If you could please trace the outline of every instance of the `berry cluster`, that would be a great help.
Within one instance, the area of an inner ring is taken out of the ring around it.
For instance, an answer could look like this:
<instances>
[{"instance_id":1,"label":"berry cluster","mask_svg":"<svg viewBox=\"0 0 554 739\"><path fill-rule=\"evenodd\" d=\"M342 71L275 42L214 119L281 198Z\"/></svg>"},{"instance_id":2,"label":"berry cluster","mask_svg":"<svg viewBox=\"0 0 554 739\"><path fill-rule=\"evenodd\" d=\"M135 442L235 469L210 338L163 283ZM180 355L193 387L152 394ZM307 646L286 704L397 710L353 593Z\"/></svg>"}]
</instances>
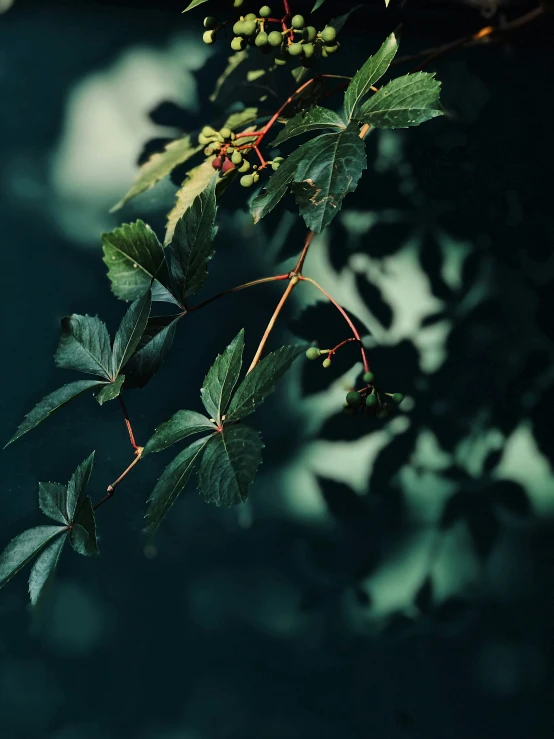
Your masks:
<instances>
[{"instance_id":1,"label":"berry cluster","mask_svg":"<svg viewBox=\"0 0 554 739\"><path fill-rule=\"evenodd\" d=\"M271 17L272 9L266 5L259 9L258 15L251 13L241 17L234 23L231 47L234 51L243 51L248 45L258 47L262 52L269 53L274 52L276 65L285 65L290 57L295 58L305 67L311 67L319 56L326 57L335 53L339 48L336 29L329 25L320 32L313 26L307 25L302 14L293 16L288 27L286 22ZM212 15L204 18L204 28L203 41L208 44L214 44L218 32L223 26ZM280 25L281 30L271 30L267 27L272 23Z\"/></svg>"},{"instance_id":2,"label":"berry cluster","mask_svg":"<svg viewBox=\"0 0 554 739\"><path fill-rule=\"evenodd\" d=\"M212 167L223 174L235 169L243 175L240 180L240 184L244 187L250 187L258 182L260 178L259 172L267 166L271 166L274 171L278 169L280 164L284 161L283 157L277 157L260 165L252 165L247 157L254 148L252 144L244 144L238 148L236 134L225 126L218 131L210 126L204 126L198 137L198 142L206 147L203 153L208 157L212 157Z\"/></svg>"}]
</instances>

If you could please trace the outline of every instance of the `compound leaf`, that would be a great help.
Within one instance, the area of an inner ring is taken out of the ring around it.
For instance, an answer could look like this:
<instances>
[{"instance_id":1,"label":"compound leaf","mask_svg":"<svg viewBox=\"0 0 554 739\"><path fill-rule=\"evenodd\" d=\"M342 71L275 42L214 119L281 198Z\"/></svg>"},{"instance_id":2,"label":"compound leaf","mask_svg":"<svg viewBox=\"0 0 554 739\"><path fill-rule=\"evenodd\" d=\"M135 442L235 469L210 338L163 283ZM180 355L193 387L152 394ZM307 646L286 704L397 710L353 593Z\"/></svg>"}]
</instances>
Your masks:
<instances>
[{"instance_id":1,"label":"compound leaf","mask_svg":"<svg viewBox=\"0 0 554 739\"><path fill-rule=\"evenodd\" d=\"M87 488L94 461L94 450L75 470L68 484L67 491L67 511L70 522L74 521L78 504L80 500L83 496Z\"/></svg>"},{"instance_id":2,"label":"compound leaf","mask_svg":"<svg viewBox=\"0 0 554 739\"><path fill-rule=\"evenodd\" d=\"M74 314L61 320L62 334L55 356L55 361L58 367L75 370L94 375L98 375L107 379L111 379L111 348L110 339L106 325L97 317Z\"/></svg>"},{"instance_id":3,"label":"compound leaf","mask_svg":"<svg viewBox=\"0 0 554 739\"><path fill-rule=\"evenodd\" d=\"M244 347L244 328L239 333L220 356L219 354L205 378L201 391L201 400L208 414L215 419L219 426L239 377L242 364L242 358Z\"/></svg>"},{"instance_id":4,"label":"compound leaf","mask_svg":"<svg viewBox=\"0 0 554 739\"><path fill-rule=\"evenodd\" d=\"M271 146L277 146L281 144L292 137L300 135L310 131L324 129L328 128L342 130L347 126L340 116L333 111L316 105L309 109L301 112L296 115L290 120L272 143Z\"/></svg>"},{"instance_id":5,"label":"compound leaf","mask_svg":"<svg viewBox=\"0 0 554 739\"><path fill-rule=\"evenodd\" d=\"M430 119L444 114L439 102L440 90L440 82L435 79L433 73L418 72L394 79L382 88L363 104L354 117L358 120L378 128L402 128L416 126Z\"/></svg>"},{"instance_id":6,"label":"compound leaf","mask_svg":"<svg viewBox=\"0 0 554 739\"><path fill-rule=\"evenodd\" d=\"M67 486L54 482L39 482L39 505L43 513L57 522L68 524L69 520L67 509Z\"/></svg>"},{"instance_id":7,"label":"compound leaf","mask_svg":"<svg viewBox=\"0 0 554 739\"><path fill-rule=\"evenodd\" d=\"M79 499L69 536L71 545L76 552L85 556L89 556L98 553L98 549L96 537L96 529L94 513L91 498L87 496Z\"/></svg>"},{"instance_id":8,"label":"compound leaf","mask_svg":"<svg viewBox=\"0 0 554 739\"><path fill-rule=\"evenodd\" d=\"M29 562L55 537L63 531L66 531L66 527L44 525L29 529L20 534L13 539L11 541L0 555L0 587L6 583L24 567Z\"/></svg>"},{"instance_id":9,"label":"compound leaf","mask_svg":"<svg viewBox=\"0 0 554 739\"><path fill-rule=\"evenodd\" d=\"M360 70L358 70L352 79L345 93L344 102L345 117L350 120L362 98L369 92L371 88L383 75L387 70L395 56L398 49L398 43L395 35L393 32L385 41L375 55L369 57Z\"/></svg>"},{"instance_id":10,"label":"compound leaf","mask_svg":"<svg viewBox=\"0 0 554 739\"><path fill-rule=\"evenodd\" d=\"M171 445L191 435L204 432L215 432L216 426L203 415L194 411L184 410L180 410L173 415L170 419L156 428L154 433L145 446L142 455L143 456L149 453L162 451Z\"/></svg>"},{"instance_id":11,"label":"compound leaf","mask_svg":"<svg viewBox=\"0 0 554 739\"><path fill-rule=\"evenodd\" d=\"M33 606L37 604L39 598L44 588L52 579L65 543L67 536L61 536L56 539L43 550L38 557L32 567L28 583L30 599Z\"/></svg>"}]
</instances>

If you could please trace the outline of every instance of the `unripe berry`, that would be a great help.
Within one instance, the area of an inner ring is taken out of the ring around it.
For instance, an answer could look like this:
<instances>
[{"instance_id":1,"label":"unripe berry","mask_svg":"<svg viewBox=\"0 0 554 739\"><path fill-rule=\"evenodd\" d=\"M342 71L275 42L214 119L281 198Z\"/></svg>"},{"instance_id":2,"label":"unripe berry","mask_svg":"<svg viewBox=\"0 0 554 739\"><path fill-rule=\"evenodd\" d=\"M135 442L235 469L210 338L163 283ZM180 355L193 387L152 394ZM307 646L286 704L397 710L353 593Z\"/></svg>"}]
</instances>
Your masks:
<instances>
[{"instance_id":1,"label":"unripe berry","mask_svg":"<svg viewBox=\"0 0 554 739\"><path fill-rule=\"evenodd\" d=\"M377 398L375 394L370 394L366 399L366 406L369 407L374 407L377 403Z\"/></svg>"},{"instance_id":2,"label":"unripe berry","mask_svg":"<svg viewBox=\"0 0 554 739\"><path fill-rule=\"evenodd\" d=\"M212 160L212 167L217 170L220 170L222 166L222 161L221 157L217 157Z\"/></svg>"},{"instance_id":3,"label":"unripe berry","mask_svg":"<svg viewBox=\"0 0 554 739\"><path fill-rule=\"evenodd\" d=\"M324 46L323 49L326 53L326 55L331 55L335 53L339 50L340 46L338 43L333 46Z\"/></svg>"},{"instance_id":4,"label":"unripe berry","mask_svg":"<svg viewBox=\"0 0 554 739\"><path fill-rule=\"evenodd\" d=\"M203 127L201 132L204 136L209 137L210 137L214 136L216 132L211 126L207 125Z\"/></svg>"},{"instance_id":5,"label":"unripe berry","mask_svg":"<svg viewBox=\"0 0 554 739\"><path fill-rule=\"evenodd\" d=\"M243 159L243 158L242 154L238 151L234 151L232 155L232 160L233 164L238 165L242 163Z\"/></svg>"},{"instance_id":6,"label":"unripe berry","mask_svg":"<svg viewBox=\"0 0 554 739\"><path fill-rule=\"evenodd\" d=\"M243 175L245 176L241 177L240 182L241 186L246 187L250 187L254 184L254 180L252 175Z\"/></svg>"},{"instance_id":7,"label":"unripe berry","mask_svg":"<svg viewBox=\"0 0 554 739\"><path fill-rule=\"evenodd\" d=\"M198 140L199 144L204 145L208 145L212 141L212 137L208 137L206 136L202 133L200 133L198 137Z\"/></svg>"},{"instance_id":8,"label":"unripe berry","mask_svg":"<svg viewBox=\"0 0 554 739\"><path fill-rule=\"evenodd\" d=\"M214 43L215 41L215 31L211 30L208 30L203 33L203 42L206 44L210 45Z\"/></svg>"},{"instance_id":9,"label":"unripe berry","mask_svg":"<svg viewBox=\"0 0 554 739\"><path fill-rule=\"evenodd\" d=\"M271 47L277 47L281 46L283 38L281 33L278 31L272 31L268 36L268 41Z\"/></svg>"},{"instance_id":10,"label":"unripe berry","mask_svg":"<svg viewBox=\"0 0 554 739\"><path fill-rule=\"evenodd\" d=\"M284 160L284 158L282 157L277 157L272 161L271 166L274 171L275 171L279 168Z\"/></svg>"},{"instance_id":11,"label":"unripe berry","mask_svg":"<svg viewBox=\"0 0 554 739\"><path fill-rule=\"evenodd\" d=\"M235 165L227 158L226 157L222 164L221 170L224 174L230 170L235 168Z\"/></svg>"},{"instance_id":12,"label":"unripe berry","mask_svg":"<svg viewBox=\"0 0 554 739\"><path fill-rule=\"evenodd\" d=\"M243 51L247 44L244 38L240 37L241 36L237 36L232 39L231 44L231 48L235 51Z\"/></svg>"},{"instance_id":13,"label":"unripe berry","mask_svg":"<svg viewBox=\"0 0 554 739\"><path fill-rule=\"evenodd\" d=\"M330 358L326 358L322 363L323 368L327 368L331 366L331 360Z\"/></svg>"},{"instance_id":14,"label":"unripe berry","mask_svg":"<svg viewBox=\"0 0 554 739\"><path fill-rule=\"evenodd\" d=\"M257 19L257 17L255 13L249 13L245 15L245 20L248 21L256 21Z\"/></svg>"},{"instance_id":15,"label":"unripe berry","mask_svg":"<svg viewBox=\"0 0 554 739\"><path fill-rule=\"evenodd\" d=\"M402 393L397 393L399 392L392 394L392 399L394 403L399 405L402 401L404 397Z\"/></svg>"},{"instance_id":16,"label":"unripe berry","mask_svg":"<svg viewBox=\"0 0 554 739\"><path fill-rule=\"evenodd\" d=\"M360 395L357 391L349 391L346 396L346 401L348 405L353 407L357 407L361 405L362 399Z\"/></svg>"},{"instance_id":17,"label":"unripe berry","mask_svg":"<svg viewBox=\"0 0 554 739\"><path fill-rule=\"evenodd\" d=\"M304 40L308 42L314 42L317 36L317 31L315 27L311 26L307 26L303 31L302 36Z\"/></svg>"},{"instance_id":18,"label":"unripe berry","mask_svg":"<svg viewBox=\"0 0 554 739\"><path fill-rule=\"evenodd\" d=\"M327 44L333 44L336 38L337 34L336 29L330 26L324 29L321 33L321 39Z\"/></svg>"},{"instance_id":19,"label":"unripe berry","mask_svg":"<svg viewBox=\"0 0 554 739\"><path fill-rule=\"evenodd\" d=\"M365 383L369 384L373 383L374 379L374 375L372 372L368 371L363 374L362 378Z\"/></svg>"},{"instance_id":20,"label":"unripe berry","mask_svg":"<svg viewBox=\"0 0 554 739\"><path fill-rule=\"evenodd\" d=\"M272 11L272 9L268 6L266 5L259 9L259 16L263 18L267 18L271 17Z\"/></svg>"},{"instance_id":21,"label":"unripe berry","mask_svg":"<svg viewBox=\"0 0 554 739\"><path fill-rule=\"evenodd\" d=\"M311 347L306 350L306 356L308 360L314 360L319 359L320 355L320 350L315 347Z\"/></svg>"},{"instance_id":22,"label":"unripe berry","mask_svg":"<svg viewBox=\"0 0 554 739\"><path fill-rule=\"evenodd\" d=\"M312 58L315 52L315 47L313 43L304 43L302 46L302 50L306 59L308 59Z\"/></svg>"},{"instance_id":23,"label":"unripe berry","mask_svg":"<svg viewBox=\"0 0 554 739\"><path fill-rule=\"evenodd\" d=\"M294 57L294 56L298 56L302 54L302 44L300 43L293 43L289 45L287 49L289 54Z\"/></svg>"},{"instance_id":24,"label":"unripe berry","mask_svg":"<svg viewBox=\"0 0 554 739\"><path fill-rule=\"evenodd\" d=\"M242 6L244 1L245 0L234 0L233 5L233 7L237 8Z\"/></svg>"},{"instance_id":25,"label":"unripe berry","mask_svg":"<svg viewBox=\"0 0 554 739\"><path fill-rule=\"evenodd\" d=\"M214 148L211 146L207 146L204 150L204 154L207 156L209 156L213 155L214 151Z\"/></svg>"},{"instance_id":26,"label":"unripe berry","mask_svg":"<svg viewBox=\"0 0 554 739\"><path fill-rule=\"evenodd\" d=\"M288 60L288 56L285 54L279 54L279 55L275 57L275 64L279 66L283 66L287 64Z\"/></svg>"},{"instance_id":27,"label":"unripe berry","mask_svg":"<svg viewBox=\"0 0 554 739\"><path fill-rule=\"evenodd\" d=\"M293 16L291 23L292 28L295 30L301 30L304 28L305 24L305 20L303 16L298 14L298 15Z\"/></svg>"},{"instance_id":28,"label":"unripe berry","mask_svg":"<svg viewBox=\"0 0 554 739\"><path fill-rule=\"evenodd\" d=\"M259 181L260 177L259 173L258 172L254 172L252 176L253 178L253 182L256 183Z\"/></svg>"},{"instance_id":29,"label":"unripe berry","mask_svg":"<svg viewBox=\"0 0 554 739\"><path fill-rule=\"evenodd\" d=\"M256 37L255 41L255 45L258 47L264 47L268 45L268 34L265 32L260 32Z\"/></svg>"},{"instance_id":30,"label":"unripe berry","mask_svg":"<svg viewBox=\"0 0 554 739\"><path fill-rule=\"evenodd\" d=\"M241 173L247 172L250 170L251 166L250 162L245 159L242 163L238 170Z\"/></svg>"},{"instance_id":31,"label":"unripe berry","mask_svg":"<svg viewBox=\"0 0 554 739\"><path fill-rule=\"evenodd\" d=\"M217 19L212 16L207 16L204 20L203 24L205 28L209 30L213 30L217 28L218 24Z\"/></svg>"},{"instance_id":32,"label":"unripe berry","mask_svg":"<svg viewBox=\"0 0 554 739\"><path fill-rule=\"evenodd\" d=\"M222 135L224 139L229 139L231 135L231 130L227 127L225 127L220 130L221 137Z\"/></svg>"},{"instance_id":33,"label":"unripe berry","mask_svg":"<svg viewBox=\"0 0 554 739\"><path fill-rule=\"evenodd\" d=\"M251 36L255 34L257 26L254 20L248 20L246 21L245 21L243 26L244 30L243 32L245 36Z\"/></svg>"},{"instance_id":34,"label":"unripe berry","mask_svg":"<svg viewBox=\"0 0 554 739\"><path fill-rule=\"evenodd\" d=\"M244 27L244 23L242 20L238 20L233 26L233 33L237 36L241 36L243 35Z\"/></svg>"}]
</instances>

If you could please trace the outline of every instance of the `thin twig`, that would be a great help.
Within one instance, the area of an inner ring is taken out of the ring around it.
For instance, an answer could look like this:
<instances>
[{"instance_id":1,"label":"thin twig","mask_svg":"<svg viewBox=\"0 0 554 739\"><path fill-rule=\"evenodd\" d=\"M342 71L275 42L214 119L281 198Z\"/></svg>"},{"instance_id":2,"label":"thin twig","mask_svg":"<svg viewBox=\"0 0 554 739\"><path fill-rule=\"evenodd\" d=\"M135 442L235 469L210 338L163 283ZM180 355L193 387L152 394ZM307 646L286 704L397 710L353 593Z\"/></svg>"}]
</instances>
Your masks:
<instances>
[{"instance_id":1,"label":"thin twig","mask_svg":"<svg viewBox=\"0 0 554 739\"><path fill-rule=\"evenodd\" d=\"M255 355L249 368L247 374L253 370L260 358L268 338L284 305L292 291L300 279L296 274L291 279L272 316L261 340Z\"/></svg>"},{"instance_id":2,"label":"thin twig","mask_svg":"<svg viewBox=\"0 0 554 739\"><path fill-rule=\"evenodd\" d=\"M97 510L103 503L112 498L115 492L115 489L131 470L141 459L143 448L139 446L135 451L135 458L133 461L115 481L107 487L107 493L93 508L93 510Z\"/></svg>"},{"instance_id":3,"label":"thin twig","mask_svg":"<svg viewBox=\"0 0 554 739\"><path fill-rule=\"evenodd\" d=\"M192 312L200 309L214 301L229 294L257 285L269 282L289 279L289 273L258 279L223 291L209 298L198 305L188 308L187 312Z\"/></svg>"}]
</instances>

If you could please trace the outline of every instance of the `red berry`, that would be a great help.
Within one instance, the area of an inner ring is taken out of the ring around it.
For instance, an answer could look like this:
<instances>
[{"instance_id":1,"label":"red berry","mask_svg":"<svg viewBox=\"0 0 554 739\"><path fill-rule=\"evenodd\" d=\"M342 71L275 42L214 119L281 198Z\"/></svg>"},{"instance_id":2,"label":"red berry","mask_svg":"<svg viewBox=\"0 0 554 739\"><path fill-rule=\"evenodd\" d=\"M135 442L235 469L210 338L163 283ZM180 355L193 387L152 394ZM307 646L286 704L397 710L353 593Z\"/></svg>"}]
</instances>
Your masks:
<instances>
[{"instance_id":1,"label":"red berry","mask_svg":"<svg viewBox=\"0 0 554 739\"><path fill-rule=\"evenodd\" d=\"M230 170L235 168L235 166L230 159L226 158L223 162L222 166L221 167L222 172L225 173Z\"/></svg>"},{"instance_id":2,"label":"red berry","mask_svg":"<svg viewBox=\"0 0 554 739\"><path fill-rule=\"evenodd\" d=\"M222 166L222 159L221 157L217 157L212 160L212 167L217 170L220 170Z\"/></svg>"}]
</instances>

